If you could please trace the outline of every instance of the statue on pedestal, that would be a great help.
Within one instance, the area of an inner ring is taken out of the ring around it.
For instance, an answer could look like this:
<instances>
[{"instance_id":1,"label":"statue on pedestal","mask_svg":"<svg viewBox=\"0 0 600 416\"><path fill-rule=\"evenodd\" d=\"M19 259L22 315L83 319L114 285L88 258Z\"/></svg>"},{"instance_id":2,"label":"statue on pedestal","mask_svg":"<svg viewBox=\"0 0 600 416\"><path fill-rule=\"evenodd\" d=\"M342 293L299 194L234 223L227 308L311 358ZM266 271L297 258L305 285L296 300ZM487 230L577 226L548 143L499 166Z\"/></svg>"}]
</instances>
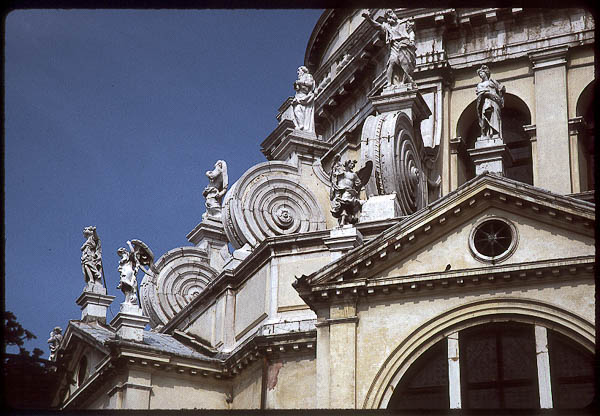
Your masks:
<instances>
[{"instance_id":1,"label":"statue on pedestal","mask_svg":"<svg viewBox=\"0 0 600 416\"><path fill-rule=\"evenodd\" d=\"M83 290L91 290L91 287L96 284L102 286L102 254L101 243L96 231L96 226L88 226L83 229L83 235L86 239L81 248L82 253L81 260L83 274L86 284L86 288Z\"/></svg>"},{"instance_id":2,"label":"statue on pedestal","mask_svg":"<svg viewBox=\"0 0 600 416\"><path fill-rule=\"evenodd\" d=\"M139 240L127 241L130 251L122 247L116 251L120 258L118 269L120 276L120 281L116 289L121 289L125 297L125 303L137 305L138 301L137 292L137 280L136 275L140 268L146 274L152 275L150 271L141 266L147 266L152 267L154 258L152 251L146 244Z\"/></svg>"},{"instance_id":3,"label":"statue on pedestal","mask_svg":"<svg viewBox=\"0 0 600 416\"><path fill-rule=\"evenodd\" d=\"M482 139L502 138L502 133L501 110L504 104L504 99L505 87L498 82L490 77L490 70L486 65L482 65L477 71L482 81L476 87L477 100L476 104Z\"/></svg>"},{"instance_id":4,"label":"statue on pedestal","mask_svg":"<svg viewBox=\"0 0 600 416\"><path fill-rule=\"evenodd\" d=\"M300 66L297 72L298 78L294 83L294 88L296 92L295 96L292 101L295 129L307 132L315 132L314 119L314 104L315 98L314 94L315 84L313 77L305 66Z\"/></svg>"},{"instance_id":5,"label":"statue on pedestal","mask_svg":"<svg viewBox=\"0 0 600 416\"><path fill-rule=\"evenodd\" d=\"M399 20L395 13L392 9L387 9L384 15L384 22L380 23L372 19L369 11L364 12L362 15L369 23L380 31L385 33L386 39L389 49L389 55L386 70L386 86L389 87L394 85L415 84L412 75L416 66L416 52L414 26L414 21L410 19Z\"/></svg>"},{"instance_id":6,"label":"statue on pedestal","mask_svg":"<svg viewBox=\"0 0 600 416\"><path fill-rule=\"evenodd\" d=\"M56 361L58 349L59 348L63 338L62 333L62 329L57 326L50 333L50 337L47 341L49 345L50 354L48 359L51 361Z\"/></svg>"},{"instance_id":7,"label":"statue on pedestal","mask_svg":"<svg viewBox=\"0 0 600 416\"><path fill-rule=\"evenodd\" d=\"M371 161L367 161L364 167L357 172L353 171L356 165L356 160L348 160L342 164L340 160L340 156L336 154L330 177L331 184L330 197L332 207L331 212L334 217L338 219L338 224L341 226L348 224L354 224L358 221L363 202L359 198L359 192L367 183L370 177L373 165Z\"/></svg>"},{"instance_id":8,"label":"statue on pedestal","mask_svg":"<svg viewBox=\"0 0 600 416\"><path fill-rule=\"evenodd\" d=\"M222 199L226 192L228 187L228 181L227 166L226 162L222 160L218 160L215 164L214 170L206 172L206 175L209 179L209 184L204 188L203 195L206 199L205 204L207 211L203 216L203 218L210 217L221 219Z\"/></svg>"}]
</instances>

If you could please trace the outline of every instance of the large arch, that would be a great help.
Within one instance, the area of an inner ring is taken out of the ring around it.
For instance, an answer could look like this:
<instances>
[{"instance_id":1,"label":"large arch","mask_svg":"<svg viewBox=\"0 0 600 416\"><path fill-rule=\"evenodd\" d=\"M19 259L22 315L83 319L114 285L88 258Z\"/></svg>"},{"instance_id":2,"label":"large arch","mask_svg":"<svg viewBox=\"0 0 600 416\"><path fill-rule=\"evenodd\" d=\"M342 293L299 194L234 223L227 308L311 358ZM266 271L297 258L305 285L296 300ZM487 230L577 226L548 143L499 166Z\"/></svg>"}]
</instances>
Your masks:
<instances>
[{"instance_id":1,"label":"large arch","mask_svg":"<svg viewBox=\"0 0 600 416\"><path fill-rule=\"evenodd\" d=\"M512 321L540 325L553 330L571 339L593 353L595 346L594 325L583 318L558 306L532 299L514 298L507 297L490 299L472 302L449 310L424 324L402 341L384 362L374 379L363 402L363 408L387 408L390 399L395 388L411 365L426 351L437 342L453 333L473 326L491 322L499 322Z\"/></svg>"},{"instance_id":2,"label":"large arch","mask_svg":"<svg viewBox=\"0 0 600 416\"><path fill-rule=\"evenodd\" d=\"M583 128L579 130L577 144L577 158L576 162L579 166L579 175L580 191L595 190L595 93L596 80L593 80L583 89L578 98L576 106L576 116L584 118Z\"/></svg>"}]
</instances>

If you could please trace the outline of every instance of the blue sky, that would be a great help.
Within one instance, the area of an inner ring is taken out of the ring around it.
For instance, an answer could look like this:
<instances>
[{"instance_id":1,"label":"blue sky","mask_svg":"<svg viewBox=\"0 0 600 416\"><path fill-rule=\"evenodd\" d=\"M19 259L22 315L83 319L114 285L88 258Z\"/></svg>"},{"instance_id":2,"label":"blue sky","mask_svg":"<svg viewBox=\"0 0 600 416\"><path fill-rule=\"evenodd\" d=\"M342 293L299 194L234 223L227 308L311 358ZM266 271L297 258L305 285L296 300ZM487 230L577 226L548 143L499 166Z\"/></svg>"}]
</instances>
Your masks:
<instances>
[{"instance_id":1,"label":"blue sky","mask_svg":"<svg viewBox=\"0 0 600 416\"><path fill-rule=\"evenodd\" d=\"M251 166L265 160L259 149L261 143L276 126L276 110L292 92L297 67L303 64L306 45L321 10L18 10L6 17L5 79L5 308L15 313L21 324L39 337L25 344L27 349L42 348L48 356L47 337L56 324L65 329L69 319L80 319L80 310L75 301L84 285L80 261L83 227L96 224L103 248L103 261L109 294L117 296L111 308L115 315L124 296L115 288L118 282L116 250L132 238L141 239L151 247L157 259L171 248L189 245L185 235L198 224L205 209L202 191L208 182L204 174L219 158L228 162L230 185Z\"/></svg>"}]
</instances>

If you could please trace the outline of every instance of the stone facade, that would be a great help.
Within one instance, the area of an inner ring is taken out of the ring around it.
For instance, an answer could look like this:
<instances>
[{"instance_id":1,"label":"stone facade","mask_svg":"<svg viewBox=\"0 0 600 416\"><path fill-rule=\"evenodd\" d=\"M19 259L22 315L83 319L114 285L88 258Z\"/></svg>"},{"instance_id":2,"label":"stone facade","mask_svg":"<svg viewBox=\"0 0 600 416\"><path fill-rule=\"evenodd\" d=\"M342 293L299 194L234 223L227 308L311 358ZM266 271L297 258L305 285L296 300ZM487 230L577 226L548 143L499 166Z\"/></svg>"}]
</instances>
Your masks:
<instances>
[{"instance_id":1,"label":"stone facade","mask_svg":"<svg viewBox=\"0 0 600 416\"><path fill-rule=\"evenodd\" d=\"M140 287L141 312L122 311L109 326L104 315L114 296L84 292L77 301L82 307L82 319L70 321L54 357L66 373L54 403L64 409L245 409L334 408L357 409L417 407L466 408L556 408L587 405L593 393L595 243L593 156L594 22L590 13L579 9L449 9L325 10L308 41L302 73L311 73L310 128L298 129L298 103L291 96L280 106L277 125L260 146L268 161L249 168L239 179L217 186L208 206L211 211L187 236L192 246L174 248L149 265ZM481 147L476 88L482 81L476 71L485 65L503 90L503 105L493 146ZM417 50L412 82L402 82L386 73L394 48L385 36ZM332 184L332 179L347 160L370 168L371 176L349 175ZM410 40L378 29L384 21L396 21L410 23ZM356 207L352 223L338 222L333 199Z\"/></svg>"}]
</instances>

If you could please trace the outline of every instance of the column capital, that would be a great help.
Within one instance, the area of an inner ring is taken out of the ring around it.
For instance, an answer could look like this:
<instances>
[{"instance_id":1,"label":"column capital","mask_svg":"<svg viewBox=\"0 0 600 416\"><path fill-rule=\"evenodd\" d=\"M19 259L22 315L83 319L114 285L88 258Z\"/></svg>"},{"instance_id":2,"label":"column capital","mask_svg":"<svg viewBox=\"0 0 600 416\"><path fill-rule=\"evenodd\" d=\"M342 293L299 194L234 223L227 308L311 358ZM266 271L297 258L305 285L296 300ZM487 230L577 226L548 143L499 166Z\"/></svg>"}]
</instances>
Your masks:
<instances>
[{"instance_id":1,"label":"column capital","mask_svg":"<svg viewBox=\"0 0 600 416\"><path fill-rule=\"evenodd\" d=\"M528 56L532 64L532 67L534 71L541 69L545 69L551 67L563 65L566 65L567 61L566 59L568 51L568 46L560 46L556 47L552 47L529 53Z\"/></svg>"}]
</instances>

